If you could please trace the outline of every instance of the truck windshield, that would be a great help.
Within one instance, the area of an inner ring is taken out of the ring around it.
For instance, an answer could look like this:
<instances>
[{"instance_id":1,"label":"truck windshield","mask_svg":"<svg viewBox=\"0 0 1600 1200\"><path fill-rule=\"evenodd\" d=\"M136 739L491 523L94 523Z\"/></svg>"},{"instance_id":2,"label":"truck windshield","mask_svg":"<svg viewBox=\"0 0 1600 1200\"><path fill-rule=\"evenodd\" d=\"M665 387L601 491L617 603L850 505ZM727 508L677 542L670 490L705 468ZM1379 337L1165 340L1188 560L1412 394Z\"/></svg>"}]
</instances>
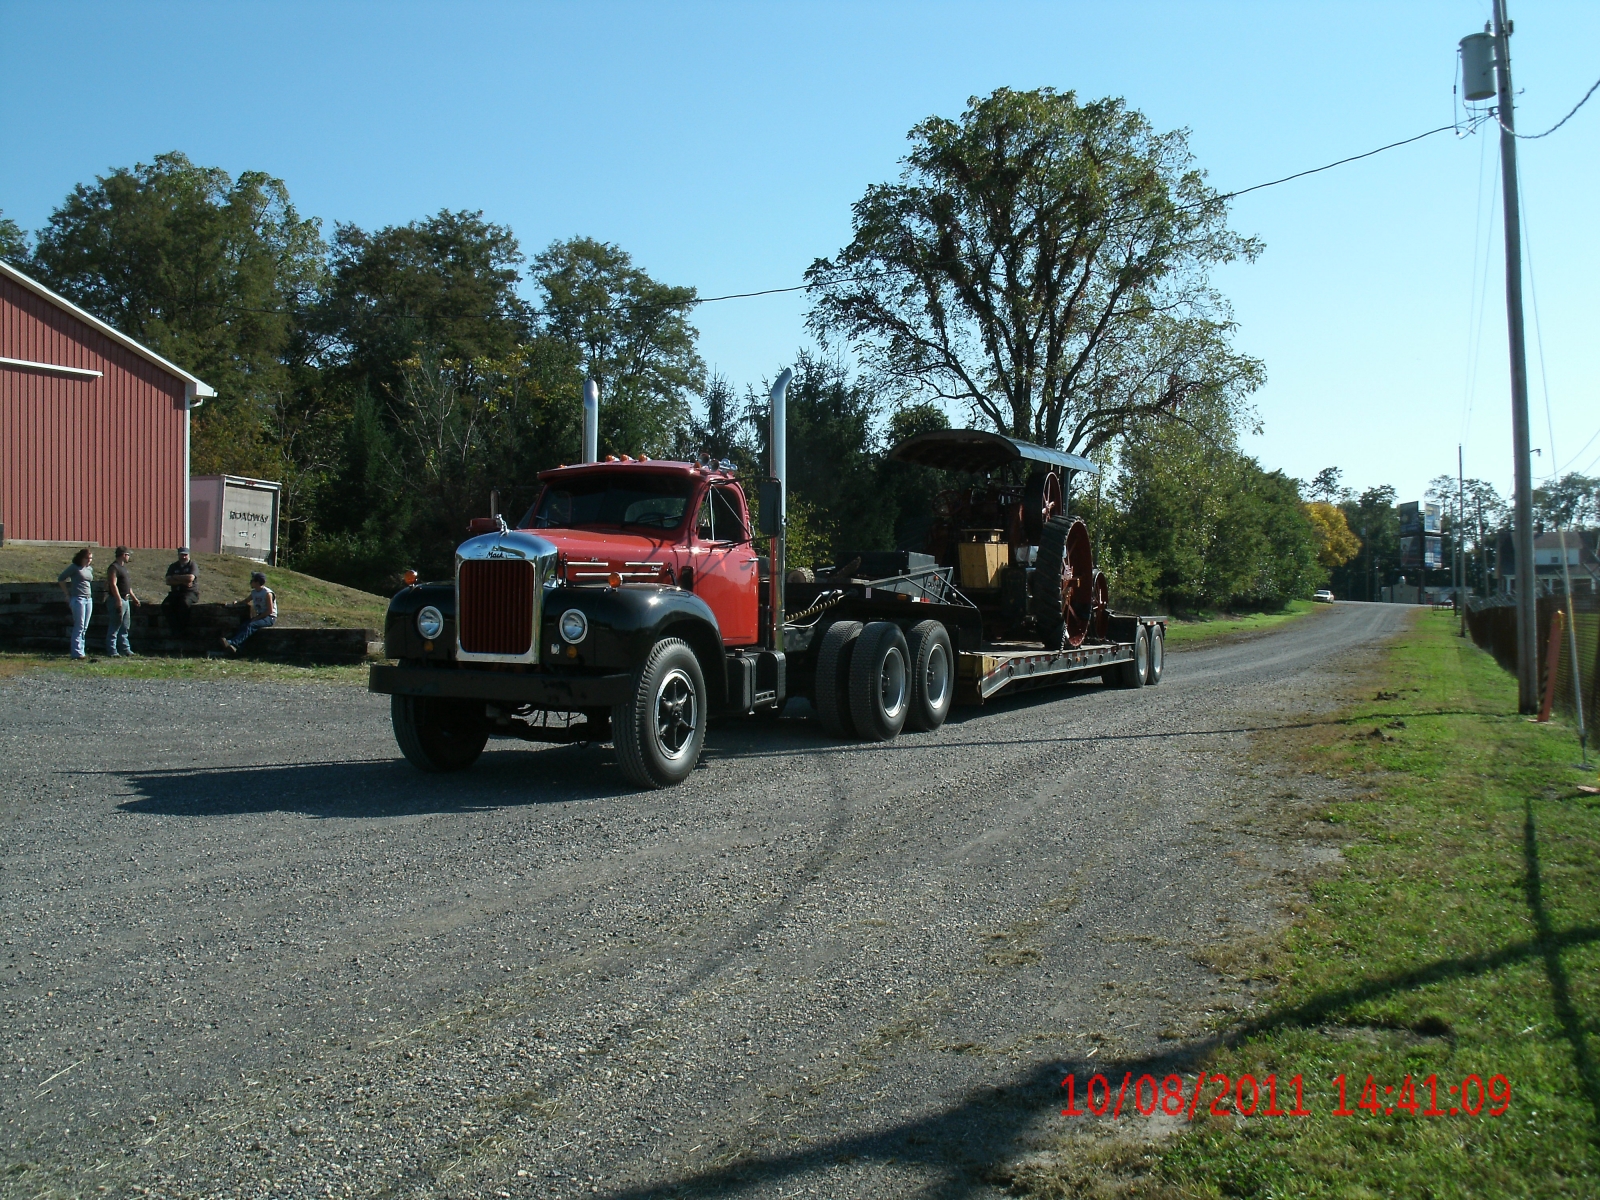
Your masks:
<instances>
[{"instance_id":1,"label":"truck windshield","mask_svg":"<svg viewBox=\"0 0 1600 1200\"><path fill-rule=\"evenodd\" d=\"M629 471L625 477L600 474L547 484L523 528L569 528L589 526L639 527L674 531L682 524L695 481L674 475L654 475Z\"/></svg>"}]
</instances>

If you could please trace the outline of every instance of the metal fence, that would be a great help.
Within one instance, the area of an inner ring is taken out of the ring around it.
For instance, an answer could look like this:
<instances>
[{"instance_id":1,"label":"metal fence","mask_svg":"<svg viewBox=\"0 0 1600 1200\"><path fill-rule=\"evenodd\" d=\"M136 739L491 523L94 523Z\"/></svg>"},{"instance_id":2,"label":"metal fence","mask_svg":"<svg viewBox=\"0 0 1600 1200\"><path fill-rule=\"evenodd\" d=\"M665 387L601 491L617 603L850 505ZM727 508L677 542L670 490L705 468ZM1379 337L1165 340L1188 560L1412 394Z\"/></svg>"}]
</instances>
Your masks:
<instances>
[{"instance_id":1,"label":"metal fence","mask_svg":"<svg viewBox=\"0 0 1600 1200\"><path fill-rule=\"evenodd\" d=\"M1600 738L1600 654L1600 596L1576 595L1573 599L1578 664L1580 668L1584 713L1590 736ZM1517 668L1517 645L1514 603L1498 600L1468 604L1465 623L1476 645L1490 652L1501 666L1515 675ZM1571 643L1563 628L1559 650L1554 695L1554 709L1572 719L1575 715L1574 666ZM1537 604L1538 648L1541 696L1547 683L1548 645L1555 612L1566 610L1565 597L1541 597Z\"/></svg>"}]
</instances>

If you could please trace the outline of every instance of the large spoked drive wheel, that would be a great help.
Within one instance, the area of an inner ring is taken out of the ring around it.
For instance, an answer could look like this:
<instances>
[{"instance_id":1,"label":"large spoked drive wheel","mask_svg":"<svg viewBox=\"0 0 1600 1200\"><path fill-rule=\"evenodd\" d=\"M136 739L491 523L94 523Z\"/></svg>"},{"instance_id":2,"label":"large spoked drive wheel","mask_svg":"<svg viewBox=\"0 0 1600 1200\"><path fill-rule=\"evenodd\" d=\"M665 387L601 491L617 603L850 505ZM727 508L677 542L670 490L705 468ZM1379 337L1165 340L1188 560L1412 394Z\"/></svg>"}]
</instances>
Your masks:
<instances>
[{"instance_id":1,"label":"large spoked drive wheel","mask_svg":"<svg viewBox=\"0 0 1600 1200\"><path fill-rule=\"evenodd\" d=\"M840 620L830 625L823 635L816 659L813 707L819 722L827 733L835 737L849 737L855 734L849 695L850 661L863 627L860 622Z\"/></svg>"},{"instance_id":2,"label":"large spoked drive wheel","mask_svg":"<svg viewBox=\"0 0 1600 1200\"><path fill-rule=\"evenodd\" d=\"M862 632L852 652L849 679L850 710L857 735L868 740L886 741L897 736L905 726L911 701L908 643L899 627L891 622L871 622Z\"/></svg>"},{"instance_id":3,"label":"large spoked drive wheel","mask_svg":"<svg viewBox=\"0 0 1600 1200\"><path fill-rule=\"evenodd\" d=\"M1147 686L1155 686L1161 681L1164 656L1164 631L1160 625L1147 626L1148 662L1145 681Z\"/></svg>"},{"instance_id":4,"label":"large spoked drive wheel","mask_svg":"<svg viewBox=\"0 0 1600 1200\"><path fill-rule=\"evenodd\" d=\"M955 687L955 659L947 630L941 622L930 620L915 625L906 636L911 676L911 694L906 726L914 730L934 730L939 728L947 718L952 705Z\"/></svg>"},{"instance_id":5,"label":"large spoked drive wheel","mask_svg":"<svg viewBox=\"0 0 1600 1200\"><path fill-rule=\"evenodd\" d=\"M630 781L643 788L660 788L680 784L695 768L703 748L707 714L707 691L700 665L689 646L679 638L665 638L655 644L642 667L634 674L632 698L612 709L613 740L622 770Z\"/></svg>"},{"instance_id":6,"label":"large spoked drive wheel","mask_svg":"<svg viewBox=\"0 0 1600 1200\"><path fill-rule=\"evenodd\" d=\"M1145 627L1141 624L1137 628L1131 660L1120 663L1114 670L1114 677L1105 681L1121 688L1132 689L1144 686L1148 667L1149 650Z\"/></svg>"},{"instance_id":7,"label":"large spoked drive wheel","mask_svg":"<svg viewBox=\"0 0 1600 1200\"><path fill-rule=\"evenodd\" d=\"M482 702L401 695L392 695L391 700L391 717L396 740L404 756L418 769L431 773L461 770L472 765L484 749L489 733Z\"/></svg>"}]
</instances>

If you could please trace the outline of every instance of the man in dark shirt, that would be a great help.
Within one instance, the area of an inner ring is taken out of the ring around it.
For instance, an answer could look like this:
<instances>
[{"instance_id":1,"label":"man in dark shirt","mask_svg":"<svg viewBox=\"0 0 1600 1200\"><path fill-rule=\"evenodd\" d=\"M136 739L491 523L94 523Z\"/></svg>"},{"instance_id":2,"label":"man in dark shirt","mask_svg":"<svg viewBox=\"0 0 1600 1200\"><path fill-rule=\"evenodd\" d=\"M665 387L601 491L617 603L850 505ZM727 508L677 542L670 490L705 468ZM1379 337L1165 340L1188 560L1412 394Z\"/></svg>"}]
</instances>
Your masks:
<instances>
[{"instance_id":1,"label":"man in dark shirt","mask_svg":"<svg viewBox=\"0 0 1600 1200\"><path fill-rule=\"evenodd\" d=\"M132 590L129 566L132 554L126 546L118 546L107 577L106 598L108 614L106 652L108 656L134 656L129 639L131 620L131 606L141 603Z\"/></svg>"},{"instance_id":2,"label":"man in dark shirt","mask_svg":"<svg viewBox=\"0 0 1600 1200\"><path fill-rule=\"evenodd\" d=\"M187 630L190 615L189 610L199 600L197 587L198 569L190 557L188 547L179 547L177 560L167 568L165 579L170 591L163 603L166 623L171 633L181 637Z\"/></svg>"}]
</instances>

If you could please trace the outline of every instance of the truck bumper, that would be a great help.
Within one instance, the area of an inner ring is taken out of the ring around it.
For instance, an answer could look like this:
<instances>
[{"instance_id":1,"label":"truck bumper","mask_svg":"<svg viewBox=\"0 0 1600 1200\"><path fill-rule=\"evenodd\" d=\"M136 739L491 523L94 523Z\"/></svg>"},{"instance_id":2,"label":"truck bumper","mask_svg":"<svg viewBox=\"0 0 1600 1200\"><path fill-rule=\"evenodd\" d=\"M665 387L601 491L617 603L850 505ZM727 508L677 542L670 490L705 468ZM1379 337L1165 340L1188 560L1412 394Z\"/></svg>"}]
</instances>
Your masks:
<instances>
[{"instance_id":1,"label":"truck bumper","mask_svg":"<svg viewBox=\"0 0 1600 1200\"><path fill-rule=\"evenodd\" d=\"M586 675L564 675L484 671L467 668L441 669L375 665L370 668L369 691L376 693L477 700L489 703L517 706L526 704L561 711L608 707L625 702L632 695L632 680L629 674Z\"/></svg>"}]
</instances>

